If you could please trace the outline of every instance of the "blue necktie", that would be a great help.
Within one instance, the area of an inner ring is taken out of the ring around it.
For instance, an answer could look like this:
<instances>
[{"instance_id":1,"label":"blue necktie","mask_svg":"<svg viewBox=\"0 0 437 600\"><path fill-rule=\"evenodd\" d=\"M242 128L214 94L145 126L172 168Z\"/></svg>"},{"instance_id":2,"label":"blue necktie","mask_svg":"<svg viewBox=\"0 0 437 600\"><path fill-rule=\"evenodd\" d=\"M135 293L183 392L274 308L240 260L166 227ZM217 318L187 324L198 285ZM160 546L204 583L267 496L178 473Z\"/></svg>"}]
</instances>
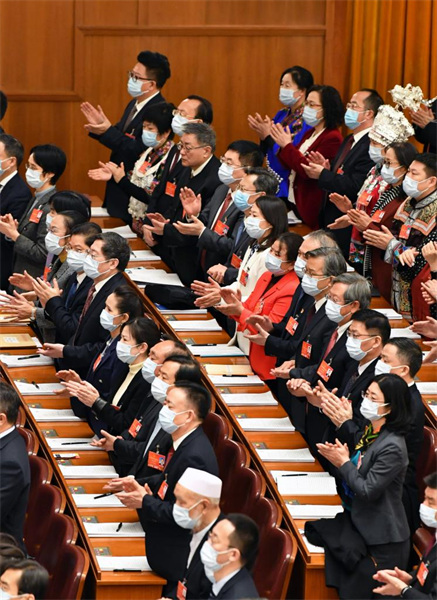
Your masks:
<instances>
[{"instance_id":1,"label":"blue necktie","mask_svg":"<svg viewBox=\"0 0 437 600\"><path fill-rule=\"evenodd\" d=\"M70 307L72 302L78 286L77 278L76 276L75 280L71 286L68 293L65 303L65 306L68 310Z\"/></svg>"}]
</instances>

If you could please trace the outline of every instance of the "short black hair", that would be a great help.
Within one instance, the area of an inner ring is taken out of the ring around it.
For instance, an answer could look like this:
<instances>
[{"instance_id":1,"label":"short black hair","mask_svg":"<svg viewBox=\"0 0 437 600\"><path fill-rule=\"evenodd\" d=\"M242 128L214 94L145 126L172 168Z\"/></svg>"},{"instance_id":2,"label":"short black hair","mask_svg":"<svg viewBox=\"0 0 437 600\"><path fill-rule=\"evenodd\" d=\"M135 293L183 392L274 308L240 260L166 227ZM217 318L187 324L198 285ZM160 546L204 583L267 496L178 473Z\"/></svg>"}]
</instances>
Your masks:
<instances>
[{"instance_id":1,"label":"short black hair","mask_svg":"<svg viewBox=\"0 0 437 600\"><path fill-rule=\"evenodd\" d=\"M2 120L7 110L8 102L7 97L4 92L0 90L0 120Z\"/></svg>"},{"instance_id":2,"label":"short black hair","mask_svg":"<svg viewBox=\"0 0 437 600\"><path fill-rule=\"evenodd\" d=\"M67 163L67 157L62 149L52 144L45 144L43 145L36 145L30 149L29 156L33 154L35 162L38 166L42 168L43 173L54 173L50 180L50 184L55 184L64 171Z\"/></svg>"},{"instance_id":3,"label":"short black hair","mask_svg":"<svg viewBox=\"0 0 437 600\"><path fill-rule=\"evenodd\" d=\"M195 117L197 119L201 119L204 123L208 124L212 124L213 120L213 108L212 103L208 100L198 95L192 94L186 97L188 98L186 99L195 100L199 102Z\"/></svg>"},{"instance_id":4,"label":"short black hair","mask_svg":"<svg viewBox=\"0 0 437 600\"><path fill-rule=\"evenodd\" d=\"M262 167L264 160L264 155L259 145L254 142L246 140L236 140L228 145L227 149L238 153L241 164L246 167Z\"/></svg>"},{"instance_id":5,"label":"short black hair","mask_svg":"<svg viewBox=\"0 0 437 600\"><path fill-rule=\"evenodd\" d=\"M137 61L144 65L147 70L147 75L151 77L155 81L158 88L161 89L165 84L171 75L170 65L167 57L164 55L157 52L147 51L143 51L138 54Z\"/></svg>"},{"instance_id":6,"label":"short black hair","mask_svg":"<svg viewBox=\"0 0 437 600\"><path fill-rule=\"evenodd\" d=\"M394 374L383 374L375 377L373 381L379 386L384 397L384 402L390 406L390 412L385 418L385 426L388 430L402 435L408 433L410 429L412 420L411 407L411 397L407 383L400 377Z\"/></svg>"},{"instance_id":7,"label":"short black hair","mask_svg":"<svg viewBox=\"0 0 437 600\"><path fill-rule=\"evenodd\" d=\"M133 337L137 344L147 343L149 350L160 341L160 332L158 327L153 320L147 317L138 317L133 319L132 319L122 325L121 330L122 332L128 326L131 336Z\"/></svg>"},{"instance_id":8,"label":"short black hair","mask_svg":"<svg viewBox=\"0 0 437 600\"><path fill-rule=\"evenodd\" d=\"M14 157L16 158L17 168L21 163L24 156L24 148L22 144L19 140L12 136L8 134L4 133L0 133L0 142L4 144L4 149L6 154L8 158Z\"/></svg>"},{"instance_id":9,"label":"short black hair","mask_svg":"<svg viewBox=\"0 0 437 600\"><path fill-rule=\"evenodd\" d=\"M366 110L372 110L375 117L379 108L384 104L384 100L376 90L372 88L362 88L358 91L364 92L368 92L369 96L363 101L364 106Z\"/></svg>"},{"instance_id":10,"label":"short black hair","mask_svg":"<svg viewBox=\"0 0 437 600\"><path fill-rule=\"evenodd\" d=\"M295 262L297 258L299 248L303 242L303 237L293 232L287 232L282 234L278 238L280 248L284 247L286 248L287 260L291 262Z\"/></svg>"},{"instance_id":11,"label":"short black hair","mask_svg":"<svg viewBox=\"0 0 437 600\"><path fill-rule=\"evenodd\" d=\"M157 127L159 134L163 134L169 131L171 132L170 138L174 135L172 131L171 126L173 115L173 111L176 107L171 103L163 102L158 103L150 105L148 105L144 108L142 117L143 123L147 122L151 123Z\"/></svg>"},{"instance_id":12,"label":"short black hair","mask_svg":"<svg viewBox=\"0 0 437 600\"><path fill-rule=\"evenodd\" d=\"M270 247L280 235L288 231L288 223L287 210L284 202L282 199L275 196L261 196L256 199L254 204L259 208L264 218L272 227L269 234L266 239L261 242L260 249L264 250L266 247ZM252 243L258 243L255 239Z\"/></svg>"},{"instance_id":13,"label":"short black hair","mask_svg":"<svg viewBox=\"0 0 437 600\"><path fill-rule=\"evenodd\" d=\"M175 383L174 387L184 390L189 403L193 408L198 419L202 421L206 418L211 408L211 396L208 390L204 386L194 382L181 380Z\"/></svg>"},{"instance_id":14,"label":"short black hair","mask_svg":"<svg viewBox=\"0 0 437 600\"><path fill-rule=\"evenodd\" d=\"M0 412L6 415L7 422L11 425L15 425L18 417L19 409L21 403L20 398L14 388L9 384L3 381L0 381Z\"/></svg>"},{"instance_id":15,"label":"short black hair","mask_svg":"<svg viewBox=\"0 0 437 600\"><path fill-rule=\"evenodd\" d=\"M249 571L253 566L258 552L259 540L259 530L258 526L253 519L243 514L233 513L226 516L225 518L233 525L235 529L230 536L229 541L230 547L238 549L240 552L242 563Z\"/></svg>"},{"instance_id":16,"label":"short black hair","mask_svg":"<svg viewBox=\"0 0 437 600\"><path fill-rule=\"evenodd\" d=\"M396 352L399 358L403 363L409 366L410 377L414 377L421 368L423 359L421 350L414 340L403 337L395 337L397 338L392 338L387 341L386 345L391 345L396 348Z\"/></svg>"},{"instance_id":17,"label":"short black hair","mask_svg":"<svg viewBox=\"0 0 437 600\"><path fill-rule=\"evenodd\" d=\"M88 221L75 226L71 231L71 235L81 235L85 237L85 243L89 248L94 241L96 236L102 232L101 227L96 223Z\"/></svg>"},{"instance_id":18,"label":"short black hair","mask_svg":"<svg viewBox=\"0 0 437 600\"><path fill-rule=\"evenodd\" d=\"M426 174L430 177L437 176L437 154L428 152L416 155L414 160L421 163L425 166Z\"/></svg>"},{"instance_id":19,"label":"short black hair","mask_svg":"<svg viewBox=\"0 0 437 600\"><path fill-rule=\"evenodd\" d=\"M113 292L116 298L117 310L120 311L119 314L129 314L129 321L144 316L144 307L140 297L138 295L133 288L128 285L119 285ZM131 332L134 338L135 336L131 327Z\"/></svg>"},{"instance_id":20,"label":"short black hair","mask_svg":"<svg viewBox=\"0 0 437 600\"><path fill-rule=\"evenodd\" d=\"M299 90L307 90L313 85L314 81L312 73L308 70L302 67L298 66L294 66L289 68L282 72L280 79L280 84L283 78L286 74L290 74L293 81L297 86Z\"/></svg>"},{"instance_id":21,"label":"short black hair","mask_svg":"<svg viewBox=\"0 0 437 600\"><path fill-rule=\"evenodd\" d=\"M424 479L425 486L435 490L437 489L437 472L434 471L426 476Z\"/></svg>"},{"instance_id":22,"label":"short black hair","mask_svg":"<svg viewBox=\"0 0 437 600\"><path fill-rule=\"evenodd\" d=\"M107 260L114 259L118 259L117 270L121 272L124 271L128 264L131 252L129 245L125 238L114 232L105 232L96 236L94 241L103 240L102 253Z\"/></svg>"},{"instance_id":23,"label":"short black hair","mask_svg":"<svg viewBox=\"0 0 437 600\"><path fill-rule=\"evenodd\" d=\"M375 310L366 308L368 309L362 309L356 312L352 316L352 321L357 321L363 323L367 331L376 330L378 334L381 338L383 346L389 341L391 333L391 327L388 318L384 315Z\"/></svg>"},{"instance_id":24,"label":"short black hair","mask_svg":"<svg viewBox=\"0 0 437 600\"><path fill-rule=\"evenodd\" d=\"M25 558L25 554L18 546L7 543L0 543L0 559L2 563L11 559L17 560L21 560ZM3 569L0 567L0 576L3 572Z\"/></svg>"},{"instance_id":25,"label":"short black hair","mask_svg":"<svg viewBox=\"0 0 437 600\"><path fill-rule=\"evenodd\" d=\"M397 160L402 167L408 168L413 160L415 160L418 155L418 152L415 146L409 142L395 142L386 147L385 152L389 149L393 149Z\"/></svg>"},{"instance_id":26,"label":"short black hair","mask_svg":"<svg viewBox=\"0 0 437 600\"><path fill-rule=\"evenodd\" d=\"M163 334L160 341L170 341L174 344L174 348L177 349L172 353L175 354L181 355L191 356L191 354L187 346L182 342L169 335L165 334Z\"/></svg>"},{"instance_id":27,"label":"short black hair","mask_svg":"<svg viewBox=\"0 0 437 600\"><path fill-rule=\"evenodd\" d=\"M49 581L49 575L46 569L35 560L27 559L10 561L3 572L9 569L22 571L18 584L18 595L28 594L32 594L35 596L35 600L43 600L45 596L46 591Z\"/></svg>"},{"instance_id":28,"label":"short black hair","mask_svg":"<svg viewBox=\"0 0 437 600\"><path fill-rule=\"evenodd\" d=\"M67 235L71 235L73 228L86 222L87 221L85 216L79 212L72 210L68 211L64 211L56 214L58 214L63 217L64 223L66 227L67 231Z\"/></svg>"},{"instance_id":29,"label":"short black hair","mask_svg":"<svg viewBox=\"0 0 437 600\"><path fill-rule=\"evenodd\" d=\"M55 193L49 200L50 207L58 213L70 210L73 210L82 213L88 221L91 216L91 203L88 197L83 194L70 190L64 190Z\"/></svg>"},{"instance_id":30,"label":"short black hair","mask_svg":"<svg viewBox=\"0 0 437 600\"><path fill-rule=\"evenodd\" d=\"M189 381L201 384L201 379L202 375L199 363L191 357L186 355L176 354L171 354L164 359L163 364L167 362L171 362L176 363L180 365L178 370L176 374L175 381Z\"/></svg>"},{"instance_id":31,"label":"short black hair","mask_svg":"<svg viewBox=\"0 0 437 600\"><path fill-rule=\"evenodd\" d=\"M266 195L275 196L278 189L278 181L270 171L264 168L260 167L250 167L246 169L246 175L255 175L256 177L254 184L254 186L257 192L265 192Z\"/></svg>"},{"instance_id":32,"label":"short black hair","mask_svg":"<svg viewBox=\"0 0 437 600\"><path fill-rule=\"evenodd\" d=\"M313 91L319 93L323 111L325 129L336 129L342 125L344 117L344 106L340 95L337 89L332 86L326 85L314 85L308 90L308 94Z\"/></svg>"}]
</instances>

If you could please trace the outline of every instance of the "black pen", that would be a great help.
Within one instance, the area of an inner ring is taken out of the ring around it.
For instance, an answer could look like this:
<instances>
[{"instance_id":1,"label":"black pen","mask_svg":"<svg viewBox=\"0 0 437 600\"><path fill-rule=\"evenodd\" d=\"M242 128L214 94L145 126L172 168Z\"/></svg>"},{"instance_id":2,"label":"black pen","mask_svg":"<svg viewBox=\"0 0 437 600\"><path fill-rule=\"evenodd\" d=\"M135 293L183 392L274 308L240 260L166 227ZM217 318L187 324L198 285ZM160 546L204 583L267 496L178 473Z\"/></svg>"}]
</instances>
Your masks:
<instances>
[{"instance_id":1,"label":"black pen","mask_svg":"<svg viewBox=\"0 0 437 600\"><path fill-rule=\"evenodd\" d=\"M101 498L110 496L116 493L117 492L108 492L106 493L101 494L93 497L95 498L93 499L99 499ZM118 532L118 529L117 530Z\"/></svg>"},{"instance_id":2,"label":"black pen","mask_svg":"<svg viewBox=\"0 0 437 600\"><path fill-rule=\"evenodd\" d=\"M63 442L65 443L61 443L61 445L75 445L77 444L82 445L86 445L90 443L88 442Z\"/></svg>"},{"instance_id":3,"label":"black pen","mask_svg":"<svg viewBox=\"0 0 437 600\"><path fill-rule=\"evenodd\" d=\"M121 529L123 525L123 524L124 523L120 522L116 529L116 532L119 532Z\"/></svg>"},{"instance_id":4,"label":"black pen","mask_svg":"<svg viewBox=\"0 0 437 600\"><path fill-rule=\"evenodd\" d=\"M198 347L202 346L211 347L215 346L218 344L210 343L205 344L201 344L193 343L195 344L190 344L189 347L191 346L194 347Z\"/></svg>"},{"instance_id":5,"label":"black pen","mask_svg":"<svg viewBox=\"0 0 437 600\"><path fill-rule=\"evenodd\" d=\"M280 476L283 477L291 477L304 476L308 476L308 474L306 473L300 473L298 474L285 474Z\"/></svg>"},{"instance_id":6,"label":"black pen","mask_svg":"<svg viewBox=\"0 0 437 600\"><path fill-rule=\"evenodd\" d=\"M37 354L34 354L32 355L19 357L17 360L21 360L37 358L41 355Z\"/></svg>"},{"instance_id":7,"label":"black pen","mask_svg":"<svg viewBox=\"0 0 437 600\"><path fill-rule=\"evenodd\" d=\"M114 569L113 572L142 572L142 570L140 569Z\"/></svg>"},{"instance_id":8,"label":"black pen","mask_svg":"<svg viewBox=\"0 0 437 600\"><path fill-rule=\"evenodd\" d=\"M30 382L38 389L40 389L38 384L34 381Z\"/></svg>"},{"instance_id":9,"label":"black pen","mask_svg":"<svg viewBox=\"0 0 437 600\"><path fill-rule=\"evenodd\" d=\"M245 374L224 374L221 376L226 377L231 377L229 378L236 377L246 377L249 375Z\"/></svg>"}]
</instances>

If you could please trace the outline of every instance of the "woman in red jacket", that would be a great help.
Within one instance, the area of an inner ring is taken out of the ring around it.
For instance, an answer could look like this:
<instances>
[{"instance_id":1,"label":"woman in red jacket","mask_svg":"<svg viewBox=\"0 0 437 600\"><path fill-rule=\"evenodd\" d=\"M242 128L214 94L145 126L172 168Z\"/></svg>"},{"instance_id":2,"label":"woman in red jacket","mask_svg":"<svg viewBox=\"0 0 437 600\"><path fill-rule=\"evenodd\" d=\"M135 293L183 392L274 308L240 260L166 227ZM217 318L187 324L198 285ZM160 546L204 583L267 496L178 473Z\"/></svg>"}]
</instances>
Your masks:
<instances>
[{"instance_id":1,"label":"woman in red jacket","mask_svg":"<svg viewBox=\"0 0 437 600\"><path fill-rule=\"evenodd\" d=\"M344 117L344 109L340 95L336 89L331 86L315 85L309 91L305 104L303 120L313 128L307 131L298 145L293 147L290 130L272 123L271 135L274 140L281 148L278 154L279 160L291 170L289 192L289 200L300 218L310 227L317 228L318 224L319 211L324 192L319 188L317 180L309 178L301 166L309 164L309 155L313 152L318 152L330 161L335 157L343 139L339 129Z\"/></svg>"},{"instance_id":2,"label":"woman in red jacket","mask_svg":"<svg viewBox=\"0 0 437 600\"><path fill-rule=\"evenodd\" d=\"M241 293L236 293L228 288L222 288L221 293L223 303L215 308L237 321L237 337L244 335L244 331L251 333L257 333L258 329L247 321L252 315L267 315L273 323L280 322L290 306L295 290L299 284L299 280L294 270L294 264L296 260L299 247L303 241L302 237L293 233L283 233L275 241L265 259L265 263L268 270L260 277L253 291L245 302L241 302ZM268 384L270 380L275 380L270 372L275 366L276 357L265 356L264 347L250 342L249 358L253 371Z\"/></svg>"}]
</instances>

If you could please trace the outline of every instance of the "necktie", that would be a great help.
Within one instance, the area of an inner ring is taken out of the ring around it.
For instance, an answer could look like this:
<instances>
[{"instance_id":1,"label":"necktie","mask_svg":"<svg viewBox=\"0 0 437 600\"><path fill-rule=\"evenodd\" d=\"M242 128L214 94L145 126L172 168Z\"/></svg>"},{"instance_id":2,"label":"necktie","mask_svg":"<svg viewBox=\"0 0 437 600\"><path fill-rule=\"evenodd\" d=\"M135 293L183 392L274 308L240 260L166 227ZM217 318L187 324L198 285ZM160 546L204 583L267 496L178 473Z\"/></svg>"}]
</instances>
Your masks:
<instances>
[{"instance_id":1,"label":"necktie","mask_svg":"<svg viewBox=\"0 0 437 600\"><path fill-rule=\"evenodd\" d=\"M354 141L354 137L351 133L350 136L346 138L342 149L339 155L335 159L332 169L333 172L336 173L338 169L343 163L347 155L350 151Z\"/></svg>"},{"instance_id":2,"label":"necktie","mask_svg":"<svg viewBox=\"0 0 437 600\"><path fill-rule=\"evenodd\" d=\"M338 338L338 329L335 329L331 336L329 341L325 352L323 356L323 361L327 357L335 345Z\"/></svg>"},{"instance_id":3,"label":"necktie","mask_svg":"<svg viewBox=\"0 0 437 600\"><path fill-rule=\"evenodd\" d=\"M83 318L88 310L93 299L93 295L95 291L95 284L92 284L92 285L89 290L83 309L79 320L78 327L78 329L80 325Z\"/></svg>"},{"instance_id":4,"label":"necktie","mask_svg":"<svg viewBox=\"0 0 437 600\"><path fill-rule=\"evenodd\" d=\"M211 229L213 229L217 223L221 221L229 206L232 199L231 193L228 193L226 197L221 206L220 210L211 224ZM202 249L200 257L200 263L202 270L205 270L206 260L206 255L207 251L206 249Z\"/></svg>"},{"instance_id":5,"label":"necktie","mask_svg":"<svg viewBox=\"0 0 437 600\"><path fill-rule=\"evenodd\" d=\"M167 467L173 456L175 452L174 447L173 449L173 445L169 450L167 455L165 464L164 469L164 471Z\"/></svg>"},{"instance_id":6,"label":"necktie","mask_svg":"<svg viewBox=\"0 0 437 600\"><path fill-rule=\"evenodd\" d=\"M78 285L77 276L75 276L75 279L70 288L65 301L65 306L68 310L70 308L74 295L76 292Z\"/></svg>"},{"instance_id":7,"label":"necktie","mask_svg":"<svg viewBox=\"0 0 437 600\"><path fill-rule=\"evenodd\" d=\"M133 107L131 110L123 127L123 133L125 133L135 116L137 112L136 104L135 103Z\"/></svg>"},{"instance_id":8,"label":"necktie","mask_svg":"<svg viewBox=\"0 0 437 600\"><path fill-rule=\"evenodd\" d=\"M243 219L238 227L235 238L234 248L234 252L236 247L237 246L244 228L244 221Z\"/></svg>"},{"instance_id":9,"label":"necktie","mask_svg":"<svg viewBox=\"0 0 437 600\"><path fill-rule=\"evenodd\" d=\"M309 309L306 320L305 327L310 323L316 313L315 304L313 304Z\"/></svg>"},{"instance_id":10,"label":"necktie","mask_svg":"<svg viewBox=\"0 0 437 600\"><path fill-rule=\"evenodd\" d=\"M347 397L350 393L359 375L358 373L358 369L356 369L356 370L352 375L346 384L346 385L343 391L343 396Z\"/></svg>"},{"instance_id":11,"label":"necktie","mask_svg":"<svg viewBox=\"0 0 437 600\"><path fill-rule=\"evenodd\" d=\"M174 155L170 166L168 174L170 174L174 169L180 157L180 152L181 151L177 150Z\"/></svg>"}]
</instances>

